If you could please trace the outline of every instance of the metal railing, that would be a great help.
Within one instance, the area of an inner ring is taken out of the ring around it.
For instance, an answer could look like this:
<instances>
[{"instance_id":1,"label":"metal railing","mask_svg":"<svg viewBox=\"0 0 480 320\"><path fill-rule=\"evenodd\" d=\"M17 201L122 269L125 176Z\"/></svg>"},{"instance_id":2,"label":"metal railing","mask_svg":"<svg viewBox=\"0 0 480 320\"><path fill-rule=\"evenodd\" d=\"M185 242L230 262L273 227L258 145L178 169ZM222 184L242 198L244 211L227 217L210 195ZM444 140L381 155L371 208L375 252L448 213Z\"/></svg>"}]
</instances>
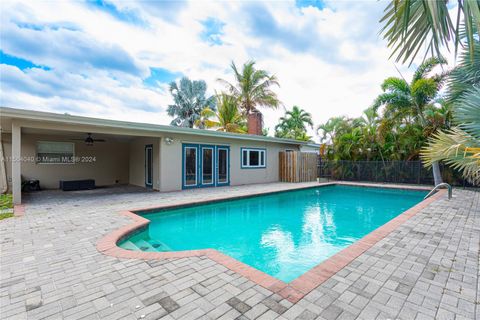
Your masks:
<instances>
[{"instance_id":1,"label":"metal railing","mask_svg":"<svg viewBox=\"0 0 480 320\"><path fill-rule=\"evenodd\" d=\"M423 198L425 199L429 198L431 196L441 187L446 187L448 190L448 199L450 200L452 197L452 187L447 183L441 183L437 185Z\"/></svg>"},{"instance_id":2,"label":"metal railing","mask_svg":"<svg viewBox=\"0 0 480 320\"><path fill-rule=\"evenodd\" d=\"M340 160L336 161L319 159L318 164L318 177L334 180L376 182L413 184L434 185L432 170L424 167L421 161L356 161ZM470 186L462 177L460 173L447 166L441 164L440 167L442 174L443 181L455 186Z\"/></svg>"}]
</instances>

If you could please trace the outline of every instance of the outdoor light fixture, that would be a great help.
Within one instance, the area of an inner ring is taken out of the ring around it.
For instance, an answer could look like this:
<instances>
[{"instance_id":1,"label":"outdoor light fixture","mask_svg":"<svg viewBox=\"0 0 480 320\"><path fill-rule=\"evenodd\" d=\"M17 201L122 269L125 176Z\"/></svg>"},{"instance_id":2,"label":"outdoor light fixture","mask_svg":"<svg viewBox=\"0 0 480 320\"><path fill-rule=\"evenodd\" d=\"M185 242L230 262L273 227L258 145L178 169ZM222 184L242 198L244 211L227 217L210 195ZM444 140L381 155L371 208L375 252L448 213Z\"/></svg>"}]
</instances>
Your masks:
<instances>
[{"instance_id":1,"label":"outdoor light fixture","mask_svg":"<svg viewBox=\"0 0 480 320\"><path fill-rule=\"evenodd\" d=\"M169 137L167 137L164 139L166 144L169 145L171 145L173 142L173 138Z\"/></svg>"}]
</instances>

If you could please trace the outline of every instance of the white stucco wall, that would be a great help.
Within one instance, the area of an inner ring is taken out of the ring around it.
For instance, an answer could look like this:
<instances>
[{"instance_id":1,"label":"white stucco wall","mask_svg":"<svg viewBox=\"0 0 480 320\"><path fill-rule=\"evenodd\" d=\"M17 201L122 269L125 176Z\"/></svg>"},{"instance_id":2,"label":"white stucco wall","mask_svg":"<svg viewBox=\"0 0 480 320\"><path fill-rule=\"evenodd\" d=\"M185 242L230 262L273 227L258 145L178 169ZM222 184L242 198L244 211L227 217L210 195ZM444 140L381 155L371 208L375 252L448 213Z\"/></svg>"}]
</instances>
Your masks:
<instances>
[{"instance_id":1,"label":"white stucco wall","mask_svg":"<svg viewBox=\"0 0 480 320\"><path fill-rule=\"evenodd\" d=\"M160 190L160 175L159 177L160 169L159 163L160 157L160 138L138 137L132 139L129 144L129 180L130 184L141 186L145 187L145 146L151 144L153 147L153 189Z\"/></svg>"}]
</instances>

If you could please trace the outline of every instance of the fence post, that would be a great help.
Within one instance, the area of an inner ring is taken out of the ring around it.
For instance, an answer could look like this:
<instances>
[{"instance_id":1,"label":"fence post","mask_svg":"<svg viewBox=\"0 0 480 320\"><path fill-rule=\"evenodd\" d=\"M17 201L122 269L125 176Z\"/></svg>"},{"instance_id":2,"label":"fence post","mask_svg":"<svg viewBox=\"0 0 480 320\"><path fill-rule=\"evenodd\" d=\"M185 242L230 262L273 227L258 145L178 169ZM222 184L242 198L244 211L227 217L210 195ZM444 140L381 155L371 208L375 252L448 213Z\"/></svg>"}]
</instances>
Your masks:
<instances>
[{"instance_id":1,"label":"fence post","mask_svg":"<svg viewBox=\"0 0 480 320\"><path fill-rule=\"evenodd\" d=\"M417 184L420 184L421 166L422 168L421 163L420 161L417 166L417 172L418 170L417 179Z\"/></svg>"}]
</instances>

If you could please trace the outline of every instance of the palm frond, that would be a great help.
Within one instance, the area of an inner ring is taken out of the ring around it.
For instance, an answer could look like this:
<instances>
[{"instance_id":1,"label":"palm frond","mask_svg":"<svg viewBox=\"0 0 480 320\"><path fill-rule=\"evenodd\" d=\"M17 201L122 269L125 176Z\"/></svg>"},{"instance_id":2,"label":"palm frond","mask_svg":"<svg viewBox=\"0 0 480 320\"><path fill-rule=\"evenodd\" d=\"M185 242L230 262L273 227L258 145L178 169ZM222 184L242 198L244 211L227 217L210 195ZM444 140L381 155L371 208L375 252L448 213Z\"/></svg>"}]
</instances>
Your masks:
<instances>
[{"instance_id":1,"label":"palm frond","mask_svg":"<svg viewBox=\"0 0 480 320\"><path fill-rule=\"evenodd\" d=\"M428 59L427 59L417 68L415 72L412 80L412 84L419 80L428 76L428 72L429 74L436 66L441 65L447 64L447 63L446 59L442 56L438 57L432 57Z\"/></svg>"},{"instance_id":2,"label":"palm frond","mask_svg":"<svg viewBox=\"0 0 480 320\"><path fill-rule=\"evenodd\" d=\"M410 65L423 48L425 57L429 54L440 58L442 48L449 48L449 43L453 40L456 54L459 47L464 45L464 38L470 49L471 56L475 45L475 34L478 38L480 27L480 0L457 0L457 21L464 21L465 36L462 40L460 33L460 23L454 25L449 13L448 1L442 0L393 0L388 3L380 22L384 25L380 32L393 50L391 56L396 56L396 61L404 63L409 60Z\"/></svg>"},{"instance_id":3,"label":"palm frond","mask_svg":"<svg viewBox=\"0 0 480 320\"><path fill-rule=\"evenodd\" d=\"M477 154L473 154L467 151L471 148L475 149L480 147L480 141L476 139L464 131L459 128L454 128L449 131L441 131L436 133L429 141L426 147L422 148L421 153L421 157L426 166L431 166L435 162L443 161L459 171L461 171L465 179L475 184L480 184L480 159Z\"/></svg>"},{"instance_id":4,"label":"palm frond","mask_svg":"<svg viewBox=\"0 0 480 320\"><path fill-rule=\"evenodd\" d=\"M474 86L480 86L480 42L476 40L476 45L474 48L473 55L469 53L471 51L467 49L462 52L459 57L459 62L456 68L450 72L447 84L448 89L446 99L447 103L452 103L458 99Z\"/></svg>"},{"instance_id":5,"label":"palm frond","mask_svg":"<svg viewBox=\"0 0 480 320\"><path fill-rule=\"evenodd\" d=\"M455 104L455 112L454 117L460 124L461 128L480 141L480 88L475 88L475 87L465 92L465 93Z\"/></svg>"}]
</instances>

